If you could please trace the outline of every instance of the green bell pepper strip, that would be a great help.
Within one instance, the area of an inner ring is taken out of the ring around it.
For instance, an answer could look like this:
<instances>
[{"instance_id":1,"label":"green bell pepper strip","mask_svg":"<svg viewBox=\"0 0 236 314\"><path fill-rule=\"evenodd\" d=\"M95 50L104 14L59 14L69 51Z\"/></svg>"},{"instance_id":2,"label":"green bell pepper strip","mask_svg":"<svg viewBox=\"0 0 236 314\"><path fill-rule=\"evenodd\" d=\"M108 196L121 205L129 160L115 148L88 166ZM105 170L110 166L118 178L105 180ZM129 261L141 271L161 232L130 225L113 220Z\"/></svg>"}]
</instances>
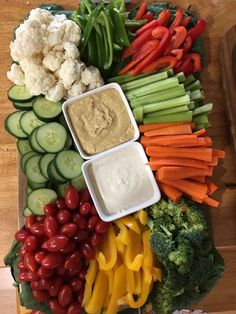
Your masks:
<instances>
[{"instance_id":1,"label":"green bell pepper strip","mask_svg":"<svg viewBox=\"0 0 236 314\"><path fill-rule=\"evenodd\" d=\"M117 39L119 39L120 44L124 47L128 47L130 44L128 36L124 25L123 20L118 10L114 8L112 14L113 19L115 28L115 31L117 35Z\"/></svg>"},{"instance_id":2,"label":"green bell pepper strip","mask_svg":"<svg viewBox=\"0 0 236 314\"><path fill-rule=\"evenodd\" d=\"M93 30L90 37L90 40L88 42L88 57L89 65L98 66L97 49L98 51L96 40L96 34Z\"/></svg>"},{"instance_id":3,"label":"green bell pepper strip","mask_svg":"<svg viewBox=\"0 0 236 314\"><path fill-rule=\"evenodd\" d=\"M72 20L78 24L83 31L85 30L86 24L87 23L86 18L80 15L78 11L79 10L74 10L71 16L71 20Z\"/></svg>"},{"instance_id":4,"label":"green bell pepper strip","mask_svg":"<svg viewBox=\"0 0 236 314\"><path fill-rule=\"evenodd\" d=\"M125 27L132 28L136 28L140 27L144 25L149 21L145 19L146 20L128 20L128 18L125 22Z\"/></svg>"},{"instance_id":5,"label":"green bell pepper strip","mask_svg":"<svg viewBox=\"0 0 236 314\"><path fill-rule=\"evenodd\" d=\"M105 48L103 40L103 37L101 36L97 33L95 34L97 47L98 60L99 68L102 68L104 64L105 60ZM102 34L102 29L101 32Z\"/></svg>"},{"instance_id":6,"label":"green bell pepper strip","mask_svg":"<svg viewBox=\"0 0 236 314\"><path fill-rule=\"evenodd\" d=\"M93 14L92 13L96 8L96 4L91 0L82 0L82 3L85 8L86 8L89 13L89 14Z\"/></svg>"},{"instance_id":7,"label":"green bell pepper strip","mask_svg":"<svg viewBox=\"0 0 236 314\"><path fill-rule=\"evenodd\" d=\"M102 10L99 15L99 19L97 20L103 27L102 26L103 32L103 38L105 45L106 57L106 61L104 65L104 69L108 69L111 67L113 59L113 32L109 18L107 12L104 10Z\"/></svg>"}]
</instances>

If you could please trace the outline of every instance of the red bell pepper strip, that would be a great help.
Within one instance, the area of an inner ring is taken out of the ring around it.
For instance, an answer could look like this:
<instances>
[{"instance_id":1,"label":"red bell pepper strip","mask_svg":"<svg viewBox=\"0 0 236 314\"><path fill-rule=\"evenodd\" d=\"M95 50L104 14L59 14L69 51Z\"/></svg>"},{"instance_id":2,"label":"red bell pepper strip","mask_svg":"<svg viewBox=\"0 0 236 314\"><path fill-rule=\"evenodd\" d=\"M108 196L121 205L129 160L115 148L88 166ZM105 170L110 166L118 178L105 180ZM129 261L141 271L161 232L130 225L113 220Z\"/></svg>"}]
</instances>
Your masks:
<instances>
[{"instance_id":1,"label":"red bell pepper strip","mask_svg":"<svg viewBox=\"0 0 236 314\"><path fill-rule=\"evenodd\" d=\"M179 26L175 28L175 32L173 36L171 38L170 43L164 54L167 55L169 54L171 50L176 49L178 49L184 42L187 36L187 31L185 27L183 26Z\"/></svg>"},{"instance_id":2,"label":"red bell pepper strip","mask_svg":"<svg viewBox=\"0 0 236 314\"><path fill-rule=\"evenodd\" d=\"M148 11L145 15L143 15L142 19L145 20L145 19L149 21L149 22L153 20L154 16L153 12Z\"/></svg>"},{"instance_id":3,"label":"red bell pepper strip","mask_svg":"<svg viewBox=\"0 0 236 314\"><path fill-rule=\"evenodd\" d=\"M159 14L158 19L159 22L161 26L167 26L169 22L171 14L171 13L170 9L166 9L164 10Z\"/></svg>"},{"instance_id":4,"label":"red bell pepper strip","mask_svg":"<svg viewBox=\"0 0 236 314\"><path fill-rule=\"evenodd\" d=\"M125 67L120 70L119 75L121 75L125 74L133 68L139 61L135 60L131 61L125 66Z\"/></svg>"},{"instance_id":5,"label":"red bell pepper strip","mask_svg":"<svg viewBox=\"0 0 236 314\"><path fill-rule=\"evenodd\" d=\"M175 56L177 60L178 61L182 60L184 53L183 49L173 49L171 52L171 54Z\"/></svg>"},{"instance_id":6,"label":"red bell pepper strip","mask_svg":"<svg viewBox=\"0 0 236 314\"><path fill-rule=\"evenodd\" d=\"M186 55L185 60L189 61L193 64L194 68L193 69L193 73L200 72L202 69L201 57L200 56L198 53L190 53Z\"/></svg>"},{"instance_id":7,"label":"red bell pepper strip","mask_svg":"<svg viewBox=\"0 0 236 314\"><path fill-rule=\"evenodd\" d=\"M176 12L174 21L172 23L169 28L169 31L171 35L173 35L176 27L180 25L183 18L183 11L180 7Z\"/></svg>"},{"instance_id":8,"label":"red bell pepper strip","mask_svg":"<svg viewBox=\"0 0 236 314\"><path fill-rule=\"evenodd\" d=\"M192 46L192 40L190 36L188 35L185 40L183 44L180 48L182 48L184 51L185 56L190 50Z\"/></svg>"},{"instance_id":9,"label":"red bell pepper strip","mask_svg":"<svg viewBox=\"0 0 236 314\"><path fill-rule=\"evenodd\" d=\"M155 27L160 26L160 24L158 20L154 20L150 22L149 22L140 28L135 32L136 36L140 36L142 33L148 29Z\"/></svg>"},{"instance_id":10,"label":"red bell pepper strip","mask_svg":"<svg viewBox=\"0 0 236 314\"><path fill-rule=\"evenodd\" d=\"M184 17L182 20L180 25L186 27L186 29L191 21L191 16L186 16L188 17Z\"/></svg>"},{"instance_id":11,"label":"red bell pepper strip","mask_svg":"<svg viewBox=\"0 0 236 314\"><path fill-rule=\"evenodd\" d=\"M193 45L205 30L206 26L206 22L202 19L201 18L193 28L189 30L188 35L191 37L192 41L192 45Z\"/></svg>"},{"instance_id":12,"label":"red bell pepper strip","mask_svg":"<svg viewBox=\"0 0 236 314\"><path fill-rule=\"evenodd\" d=\"M156 39L148 41L144 46L134 55L133 54L132 61L141 61L143 59L155 49L157 49L160 43L160 41Z\"/></svg>"},{"instance_id":13,"label":"red bell pepper strip","mask_svg":"<svg viewBox=\"0 0 236 314\"><path fill-rule=\"evenodd\" d=\"M149 73L160 70L166 68L174 68L177 62L177 60L175 57L171 56L165 56L160 58L159 58L144 68L142 72L145 73Z\"/></svg>"},{"instance_id":14,"label":"red bell pepper strip","mask_svg":"<svg viewBox=\"0 0 236 314\"><path fill-rule=\"evenodd\" d=\"M183 72L186 76L187 76L193 73L194 69L194 66L192 62L188 59L186 60L184 60L181 65L178 65L180 66L174 68L175 73Z\"/></svg>"},{"instance_id":15,"label":"red bell pepper strip","mask_svg":"<svg viewBox=\"0 0 236 314\"><path fill-rule=\"evenodd\" d=\"M142 19L143 15L145 15L147 11L147 4L148 3L144 2L140 5L140 7L136 14L134 18L135 20L139 20Z\"/></svg>"}]
</instances>

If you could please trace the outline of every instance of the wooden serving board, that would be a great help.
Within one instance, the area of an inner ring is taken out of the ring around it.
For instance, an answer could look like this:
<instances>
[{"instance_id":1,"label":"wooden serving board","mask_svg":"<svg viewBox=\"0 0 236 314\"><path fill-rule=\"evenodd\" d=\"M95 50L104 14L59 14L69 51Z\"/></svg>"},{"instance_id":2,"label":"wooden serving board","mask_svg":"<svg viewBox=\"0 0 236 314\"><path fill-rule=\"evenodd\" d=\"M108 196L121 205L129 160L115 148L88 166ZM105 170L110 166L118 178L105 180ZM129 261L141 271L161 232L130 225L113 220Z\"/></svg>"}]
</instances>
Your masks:
<instances>
[{"instance_id":1,"label":"wooden serving board","mask_svg":"<svg viewBox=\"0 0 236 314\"><path fill-rule=\"evenodd\" d=\"M222 72L222 82L223 90L225 97L225 104L227 112L227 115L230 126L231 137L233 142L235 153L236 151L236 25L228 30L224 37L222 41L220 57Z\"/></svg>"}]
</instances>

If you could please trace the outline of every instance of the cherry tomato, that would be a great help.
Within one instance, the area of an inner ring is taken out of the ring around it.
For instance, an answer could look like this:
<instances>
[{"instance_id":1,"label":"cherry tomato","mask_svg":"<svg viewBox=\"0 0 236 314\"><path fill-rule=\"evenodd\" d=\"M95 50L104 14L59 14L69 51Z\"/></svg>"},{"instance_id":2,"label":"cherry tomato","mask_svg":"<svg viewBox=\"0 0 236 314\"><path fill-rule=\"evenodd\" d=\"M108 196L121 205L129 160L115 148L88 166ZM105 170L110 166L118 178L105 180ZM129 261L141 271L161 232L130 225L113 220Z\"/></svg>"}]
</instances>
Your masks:
<instances>
[{"instance_id":1,"label":"cherry tomato","mask_svg":"<svg viewBox=\"0 0 236 314\"><path fill-rule=\"evenodd\" d=\"M18 276L19 281L23 282L27 282L28 281L27 272L20 272Z\"/></svg>"},{"instance_id":2,"label":"cherry tomato","mask_svg":"<svg viewBox=\"0 0 236 314\"><path fill-rule=\"evenodd\" d=\"M40 264L42 263L42 261L47 254L47 251L45 250L40 250L42 251L38 251L35 255L34 257L36 262Z\"/></svg>"},{"instance_id":3,"label":"cherry tomato","mask_svg":"<svg viewBox=\"0 0 236 314\"><path fill-rule=\"evenodd\" d=\"M80 272L79 274L79 278L82 280L86 280L85 279L87 272L87 268L85 265Z\"/></svg>"},{"instance_id":4,"label":"cherry tomato","mask_svg":"<svg viewBox=\"0 0 236 314\"><path fill-rule=\"evenodd\" d=\"M59 267L56 269L57 274L60 276L64 276L67 270L64 268L64 265Z\"/></svg>"},{"instance_id":5,"label":"cherry tomato","mask_svg":"<svg viewBox=\"0 0 236 314\"><path fill-rule=\"evenodd\" d=\"M91 204L88 202L83 203L80 207L80 214L84 216L86 216L90 213L91 209Z\"/></svg>"},{"instance_id":6,"label":"cherry tomato","mask_svg":"<svg viewBox=\"0 0 236 314\"><path fill-rule=\"evenodd\" d=\"M59 234L62 234L68 236L68 237L72 237L76 234L77 230L77 225L74 223L68 223L64 225L60 228Z\"/></svg>"},{"instance_id":7,"label":"cherry tomato","mask_svg":"<svg viewBox=\"0 0 236 314\"><path fill-rule=\"evenodd\" d=\"M80 192L80 204L82 204L91 200L91 197L88 189L87 188L85 189L84 190Z\"/></svg>"},{"instance_id":8,"label":"cherry tomato","mask_svg":"<svg viewBox=\"0 0 236 314\"><path fill-rule=\"evenodd\" d=\"M91 235L90 241L92 245L92 246L96 247L100 245L103 239L103 235L95 232Z\"/></svg>"},{"instance_id":9,"label":"cherry tomato","mask_svg":"<svg viewBox=\"0 0 236 314\"><path fill-rule=\"evenodd\" d=\"M46 289L48 290L52 285L52 280L49 278L41 278L39 281L40 285L44 288L42 289Z\"/></svg>"},{"instance_id":10,"label":"cherry tomato","mask_svg":"<svg viewBox=\"0 0 236 314\"><path fill-rule=\"evenodd\" d=\"M78 267L81 263L81 255L80 251L74 251L74 252L66 257L64 264L64 268L67 269L73 269Z\"/></svg>"},{"instance_id":11,"label":"cherry tomato","mask_svg":"<svg viewBox=\"0 0 236 314\"><path fill-rule=\"evenodd\" d=\"M70 304L72 300L72 292L71 288L68 284L63 286L62 287L60 290L58 297L59 304L64 307Z\"/></svg>"},{"instance_id":12,"label":"cherry tomato","mask_svg":"<svg viewBox=\"0 0 236 314\"><path fill-rule=\"evenodd\" d=\"M60 277L56 277L52 282L51 286L49 287L49 291L50 295L54 297L57 296L58 296L59 293L61 288L62 287L64 283L62 278Z\"/></svg>"},{"instance_id":13,"label":"cherry tomato","mask_svg":"<svg viewBox=\"0 0 236 314\"><path fill-rule=\"evenodd\" d=\"M27 237L28 236L30 235L29 231L25 229L20 229L22 230L17 231L15 235L15 238L17 242L21 242L24 243Z\"/></svg>"},{"instance_id":14,"label":"cherry tomato","mask_svg":"<svg viewBox=\"0 0 236 314\"><path fill-rule=\"evenodd\" d=\"M83 312L83 308L81 306L78 302L73 302L69 307L67 311L67 314L81 314Z\"/></svg>"},{"instance_id":15,"label":"cherry tomato","mask_svg":"<svg viewBox=\"0 0 236 314\"><path fill-rule=\"evenodd\" d=\"M69 238L63 235L56 235L50 238L49 238L45 244L45 248L50 252L57 252L61 249L63 248L68 244Z\"/></svg>"},{"instance_id":16,"label":"cherry tomato","mask_svg":"<svg viewBox=\"0 0 236 314\"><path fill-rule=\"evenodd\" d=\"M32 272L36 272L38 267L37 266L34 256L34 253L30 252L26 252L26 254L24 256L24 264L27 269Z\"/></svg>"},{"instance_id":17,"label":"cherry tomato","mask_svg":"<svg viewBox=\"0 0 236 314\"><path fill-rule=\"evenodd\" d=\"M53 314L66 314L67 310L68 309L63 308L59 303L57 299L58 298L52 298L54 299L50 299L49 304L49 306Z\"/></svg>"},{"instance_id":18,"label":"cherry tomato","mask_svg":"<svg viewBox=\"0 0 236 314\"><path fill-rule=\"evenodd\" d=\"M83 288L78 292L77 299L78 303L81 304L82 304L83 299L84 295L84 288Z\"/></svg>"},{"instance_id":19,"label":"cherry tomato","mask_svg":"<svg viewBox=\"0 0 236 314\"><path fill-rule=\"evenodd\" d=\"M31 281L30 284L31 289L39 291L44 289L41 284L40 281Z\"/></svg>"},{"instance_id":20,"label":"cherry tomato","mask_svg":"<svg viewBox=\"0 0 236 314\"><path fill-rule=\"evenodd\" d=\"M70 240L67 245L63 248L59 250L59 252L65 254L69 254L75 251L77 245L75 241L74 240Z\"/></svg>"},{"instance_id":21,"label":"cherry tomato","mask_svg":"<svg viewBox=\"0 0 236 314\"><path fill-rule=\"evenodd\" d=\"M41 222L37 222L35 223L30 226L30 230L32 234L41 237L39 236L43 236L45 235L44 230L44 224Z\"/></svg>"},{"instance_id":22,"label":"cherry tomato","mask_svg":"<svg viewBox=\"0 0 236 314\"><path fill-rule=\"evenodd\" d=\"M47 236L48 238L49 236L49 238L58 234L59 226L57 221L55 217L50 215L48 215L45 219L43 227L44 227L44 231Z\"/></svg>"},{"instance_id":23,"label":"cherry tomato","mask_svg":"<svg viewBox=\"0 0 236 314\"><path fill-rule=\"evenodd\" d=\"M40 279L41 278L46 278L44 279L52 277L54 273L54 269L47 269L41 266L41 268L40 266L37 273Z\"/></svg>"},{"instance_id":24,"label":"cherry tomato","mask_svg":"<svg viewBox=\"0 0 236 314\"><path fill-rule=\"evenodd\" d=\"M19 252L19 256L23 259L25 254L26 254L27 251L26 248L25 244L24 244L20 247Z\"/></svg>"},{"instance_id":25,"label":"cherry tomato","mask_svg":"<svg viewBox=\"0 0 236 314\"><path fill-rule=\"evenodd\" d=\"M42 314L44 313L39 310L33 310L29 313L32 314Z\"/></svg>"},{"instance_id":26,"label":"cherry tomato","mask_svg":"<svg viewBox=\"0 0 236 314\"><path fill-rule=\"evenodd\" d=\"M31 281L29 282L33 281L33 282L38 280L39 278L37 272L28 271L27 273L27 277L28 281Z\"/></svg>"},{"instance_id":27,"label":"cherry tomato","mask_svg":"<svg viewBox=\"0 0 236 314\"><path fill-rule=\"evenodd\" d=\"M96 224L100 221L101 221L99 217L97 216L92 216L88 221L87 229L90 231L92 231L95 227Z\"/></svg>"},{"instance_id":28,"label":"cherry tomato","mask_svg":"<svg viewBox=\"0 0 236 314\"><path fill-rule=\"evenodd\" d=\"M17 263L17 268L22 271L27 271L27 268L25 266L23 261L21 260L20 259Z\"/></svg>"},{"instance_id":29,"label":"cherry tomato","mask_svg":"<svg viewBox=\"0 0 236 314\"><path fill-rule=\"evenodd\" d=\"M59 224L63 225L71 221L71 218L72 216L69 210L65 209L61 209L57 214L57 219L59 223Z\"/></svg>"},{"instance_id":30,"label":"cherry tomato","mask_svg":"<svg viewBox=\"0 0 236 314\"><path fill-rule=\"evenodd\" d=\"M103 234L107 232L111 224L110 222L99 221L99 223L98 221L95 227L95 231L100 234Z\"/></svg>"},{"instance_id":31,"label":"cherry tomato","mask_svg":"<svg viewBox=\"0 0 236 314\"><path fill-rule=\"evenodd\" d=\"M54 216L56 215L58 211L56 206L52 204L46 204L44 208L44 212L46 216L51 215L49 216Z\"/></svg>"},{"instance_id":32,"label":"cherry tomato","mask_svg":"<svg viewBox=\"0 0 236 314\"><path fill-rule=\"evenodd\" d=\"M81 250L85 258L89 260L93 260L95 258L95 254L96 254L95 250L89 243L85 242L81 244Z\"/></svg>"},{"instance_id":33,"label":"cherry tomato","mask_svg":"<svg viewBox=\"0 0 236 314\"><path fill-rule=\"evenodd\" d=\"M28 229L30 229L30 226L35 223L37 222L36 216L32 215L28 216L25 220L25 227Z\"/></svg>"},{"instance_id":34,"label":"cherry tomato","mask_svg":"<svg viewBox=\"0 0 236 314\"><path fill-rule=\"evenodd\" d=\"M52 254L48 254L42 261L42 266L46 268L47 269L54 269L60 266L64 261L64 256L62 254L56 253L50 253Z\"/></svg>"},{"instance_id":35,"label":"cherry tomato","mask_svg":"<svg viewBox=\"0 0 236 314\"><path fill-rule=\"evenodd\" d=\"M82 242L88 239L89 234L87 230L80 230L79 233L78 231L74 237L74 239L78 242Z\"/></svg>"},{"instance_id":36,"label":"cherry tomato","mask_svg":"<svg viewBox=\"0 0 236 314\"><path fill-rule=\"evenodd\" d=\"M74 221L77 225L79 230L83 230L87 229L87 222L83 216L78 213L77 213L74 218Z\"/></svg>"},{"instance_id":37,"label":"cherry tomato","mask_svg":"<svg viewBox=\"0 0 236 314\"><path fill-rule=\"evenodd\" d=\"M75 278L73 277L78 276L79 273L82 268L82 261L75 267L77 268L72 268L67 270L67 274L69 278Z\"/></svg>"},{"instance_id":38,"label":"cherry tomato","mask_svg":"<svg viewBox=\"0 0 236 314\"><path fill-rule=\"evenodd\" d=\"M55 204L58 210L65 209L66 209L66 207L65 200L61 198L60 198L56 200Z\"/></svg>"},{"instance_id":39,"label":"cherry tomato","mask_svg":"<svg viewBox=\"0 0 236 314\"><path fill-rule=\"evenodd\" d=\"M68 209L75 210L77 208L78 208L80 200L79 198L79 194L76 189L72 186L70 186L67 190L65 196L65 203Z\"/></svg>"},{"instance_id":40,"label":"cherry tomato","mask_svg":"<svg viewBox=\"0 0 236 314\"><path fill-rule=\"evenodd\" d=\"M73 292L77 292L78 291L82 288L84 284L82 280L78 278L73 278L69 283Z\"/></svg>"},{"instance_id":41,"label":"cherry tomato","mask_svg":"<svg viewBox=\"0 0 236 314\"><path fill-rule=\"evenodd\" d=\"M38 247L40 243L39 242L38 238L34 235L30 235L26 238L25 243L25 245L24 243L26 250L31 251L36 250Z\"/></svg>"},{"instance_id":42,"label":"cherry tomato","mask_svg":"<svg viewBox=\"0 0 236 314\"><path fill-rule=\"evenodd\" d=\"M92 205L91 210L91 214L95 216L97 216L98 215L97 210L95 206L96 205Z\"/></svg>"},{"instance_id":43,"label":"cherry tomato","mask_svg":"<svg viewBox=\"0 0 236 314\"><path fill-rule=\"evenodd\" d=\"M49 295L48 291L44 290L40 291L36 290L32 290L32 293L33 295L36 299L37 300L40 302L44 302L49 300L50 299L50 295Z\"/></svg>"},{"instance_id":44,"label":"cherry tomato","mask_svg":"<svg viewBox=\"0 0 236 314\"><path fill-rule=\"evenodd\" d=\"M43 223L45 219L45 216L36 216L37 223L38 222Z\"/></svg>"}]
</instances>

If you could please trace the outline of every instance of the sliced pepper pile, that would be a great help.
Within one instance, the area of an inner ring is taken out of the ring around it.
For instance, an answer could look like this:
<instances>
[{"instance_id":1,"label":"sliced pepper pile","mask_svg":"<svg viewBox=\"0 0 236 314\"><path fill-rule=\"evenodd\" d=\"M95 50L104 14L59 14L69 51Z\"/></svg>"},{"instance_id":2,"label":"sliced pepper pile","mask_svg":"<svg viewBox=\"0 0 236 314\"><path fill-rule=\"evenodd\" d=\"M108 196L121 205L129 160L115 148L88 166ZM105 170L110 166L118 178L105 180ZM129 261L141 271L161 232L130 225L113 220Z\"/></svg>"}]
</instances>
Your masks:
<instances>
[{"instance_id":1,"label":"sliced pepper pile","mask_svg":"<svg viewBox=\"0 0 236 314\"><path fill-rule=\"evenodd\" d=\"M147 211L142 210L131 216L127 216L115 221L106 235L101 246L96 255L96 260L91 261L86 276L86 282L83 301L82 303L87 313L90 314L101 313L102 309L104 314L117 313L120 307L140 308L145 304L152 288L153 282L162 280L162 270L156 266L153 252L150 245L151 231L147 225L148 221Z\"/></svg>"}]
</instances>

